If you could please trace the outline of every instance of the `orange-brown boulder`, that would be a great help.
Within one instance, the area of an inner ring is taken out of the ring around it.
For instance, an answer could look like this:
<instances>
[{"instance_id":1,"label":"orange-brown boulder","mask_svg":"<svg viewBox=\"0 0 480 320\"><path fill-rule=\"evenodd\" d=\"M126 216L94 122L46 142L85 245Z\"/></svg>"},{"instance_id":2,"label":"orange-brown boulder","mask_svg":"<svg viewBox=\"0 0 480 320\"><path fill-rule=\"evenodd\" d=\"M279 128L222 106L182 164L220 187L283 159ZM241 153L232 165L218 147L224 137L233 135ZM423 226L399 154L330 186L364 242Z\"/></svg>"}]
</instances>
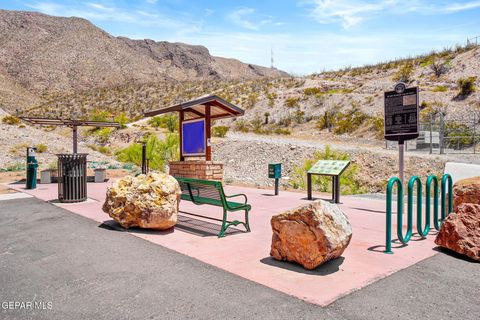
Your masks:
<instances>
[{"instance_id":1,"label":"orange-brown boulder","mask_svg":"<svg viewBox=\"0 0 480 320\"><path fill-rule=\"evenodd\" d=\"M480 176L476 177L460 180L454 185L453 191L454 201L453 205L453 209L456 213L458 207L462 204L467 203L480 204Z\"/></svg>"},{"instance_id":2,"label":"orange-brown boulder","mask_svg":"<svg viewBox=\"0 0 480 320\"><path fill-rule=\"evenodd\" d=\"M296 262L307 269L313 269L325 262L340 257L348 245L352 236L352 228L347 218L337 205L322 201L318 201L293 209L272 217L271 222L273 234L270 255L277 260Z\"/></svg>"},{"instance_id":3,"label":"orange-brown boulder","mask_svg":"<svg viewBox=\"0 0 480 320\"><path fill-rule=\"evenodd\" d=\"M444 221L440 230L435 240L436 244L467 256L475 260L480 261L480 204L465 203L458 206L455 212L451 213Z\"/></svg>"}]
</instances>

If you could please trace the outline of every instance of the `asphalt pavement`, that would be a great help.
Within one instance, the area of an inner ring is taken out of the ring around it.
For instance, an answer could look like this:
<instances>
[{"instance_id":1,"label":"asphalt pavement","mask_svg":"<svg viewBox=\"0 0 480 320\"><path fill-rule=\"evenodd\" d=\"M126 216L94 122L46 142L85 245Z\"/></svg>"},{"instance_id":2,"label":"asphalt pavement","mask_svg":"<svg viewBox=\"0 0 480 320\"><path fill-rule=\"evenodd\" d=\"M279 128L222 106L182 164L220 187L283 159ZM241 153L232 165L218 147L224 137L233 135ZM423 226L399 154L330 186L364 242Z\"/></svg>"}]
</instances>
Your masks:
<instances>
[{"instance_id":1,"label":"asphalt pavement","mask_svg":"<svg viewBox=\"0 0 480 320\"><path fill-rule=\"evenodd\" d=\"M123 232L103 227L98 223L34 198L0 201L0 319L226 319L468 319L480 319L480 264L443 251L435 256L338 300L325 308L310 304L219 269Z\"/></svg>"}]
</instances>

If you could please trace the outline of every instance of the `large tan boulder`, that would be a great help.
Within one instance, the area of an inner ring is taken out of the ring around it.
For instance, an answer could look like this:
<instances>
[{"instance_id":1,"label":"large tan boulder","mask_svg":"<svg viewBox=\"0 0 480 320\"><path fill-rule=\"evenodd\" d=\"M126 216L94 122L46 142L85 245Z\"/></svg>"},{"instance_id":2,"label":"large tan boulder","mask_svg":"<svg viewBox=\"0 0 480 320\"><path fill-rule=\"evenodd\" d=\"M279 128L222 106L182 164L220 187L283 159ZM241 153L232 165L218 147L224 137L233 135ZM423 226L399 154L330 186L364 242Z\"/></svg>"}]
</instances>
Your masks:
<instances>
[{"instance_id":1,"label":"large tan boulder","mask_svg":"<svg viewBox=\"0 0 480 320\"><path fill-rule=\"evenodd\" d=\"M480 261L480 204L465 203L458 206L455 212L451 213L444 221L440 230L435 240L436 244L467 256L475 260Z\"/></svg>"},{"instance_id":2,"label":"large tan boulder","mask_svg":"<svg viewBox=\"0 0 480 320\"><path fill-rule=\"evenodd\" d=\"M453 209L456 213L458 207L462 204L467 203L480 204L480 176L470 178L457 181L454 186L453 191L454 202L453 205Z\"/></svg>"},{"instance_id":3,"label":"large tan boulder","mask_svg":"<svg viewBox=\"0 0 480 320\"><path fill-rule=\"evenodd\" d=\"M298 263L307 269L313 269L325 262L340 257L348 245L352 236L352 228L347 218L337 205L320 200L282 213L271 218L271 223L273 234L270 254L277 260L289 261Z\"/></svg>"},{"instance_id":4,"label":"large tan boulder","mask_svg":"<svg viewBox=\"0 0 480 320\"><path fill-rule=\"evenodd\" d=\"M175 178L166 174L152 172L145 175L140 175L136 177L128 176L117 181L107 190L107 194L103 209L113 219L126 228L137 226L143 228L150 228L163 230L173 227L177 222L177 218L181 192L179 185Z\"/></svg>"}]
</instances>

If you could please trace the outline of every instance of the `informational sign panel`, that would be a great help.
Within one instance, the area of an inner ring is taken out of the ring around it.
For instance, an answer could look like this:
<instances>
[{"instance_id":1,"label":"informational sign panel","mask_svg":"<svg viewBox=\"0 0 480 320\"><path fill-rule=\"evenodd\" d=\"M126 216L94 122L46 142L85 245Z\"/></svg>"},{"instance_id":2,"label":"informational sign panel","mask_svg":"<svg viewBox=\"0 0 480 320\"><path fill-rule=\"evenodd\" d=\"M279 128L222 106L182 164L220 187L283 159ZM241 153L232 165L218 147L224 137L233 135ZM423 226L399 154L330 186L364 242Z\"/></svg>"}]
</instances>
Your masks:
<instances>
[{"instance_id":1,"label":"informational sign panel","mask_svg":"<svg viewBox=\"0 0 480 320\"><path fill-rule=\"evenodd\" d=\"M184 156L200 156L205 155L206 151L206 145L205 122L204 118L199 120L188 121L182 122L182 152Z\"/></svg>"},{"instance_id":2,"label":"informational sign panel","mask_svg":"<svg viewBox=\"0 0 480 320\"><path fill-rule=\"evenodd\" d=\"M419 120L418 97L418 87L406 88L404 84L400 84L395 87L395 91L391 91L385 92L385 139L393 141L403 141L415 139L419 136L418 122Z\"/></svg>"},{"instance_id":3,"label":"informational sign panel","mask_svg":"<svg viewBox=\"0 0 480 320\"><path fill-rule=\"evenodd\" d=\"M351 162L347 160L320 160L316 163L310 169L307 173L312 174L324 175L337 176L341 174L348 166Z\"/></svg>"}]
</instances>

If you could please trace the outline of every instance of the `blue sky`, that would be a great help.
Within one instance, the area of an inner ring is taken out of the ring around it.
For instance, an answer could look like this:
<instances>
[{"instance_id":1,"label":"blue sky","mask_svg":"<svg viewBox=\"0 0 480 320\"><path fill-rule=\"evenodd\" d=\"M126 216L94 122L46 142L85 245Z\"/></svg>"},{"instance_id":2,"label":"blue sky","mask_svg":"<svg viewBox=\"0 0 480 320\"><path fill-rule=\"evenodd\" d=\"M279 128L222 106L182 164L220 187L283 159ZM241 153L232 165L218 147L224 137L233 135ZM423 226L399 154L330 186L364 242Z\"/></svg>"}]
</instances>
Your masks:
<instances>
[{"instance_id":1,"label":"blue sky","mask_svg":"<svg viewBox=\"0 0 480 320\"><path fill-rule=\"evenodd\" d=\"M269 66L272 47L276 67L295 74L306 74L348 66L355 66L383 61L394 58L429 52L433 49L440 49L458 44L465 44L467 37L480 36L480 0L401 0L284 0L247 1L209 0L202 1L184 0L149 0L127 1L99 0L81 1L61 0L1 0L0 9L36 11L57 16L76 16L85 18L113 35L140 39L147 38L160 41L182 42L206 46L213 55L240 59L245 62Z\"/></svg>"}]
</instances>

